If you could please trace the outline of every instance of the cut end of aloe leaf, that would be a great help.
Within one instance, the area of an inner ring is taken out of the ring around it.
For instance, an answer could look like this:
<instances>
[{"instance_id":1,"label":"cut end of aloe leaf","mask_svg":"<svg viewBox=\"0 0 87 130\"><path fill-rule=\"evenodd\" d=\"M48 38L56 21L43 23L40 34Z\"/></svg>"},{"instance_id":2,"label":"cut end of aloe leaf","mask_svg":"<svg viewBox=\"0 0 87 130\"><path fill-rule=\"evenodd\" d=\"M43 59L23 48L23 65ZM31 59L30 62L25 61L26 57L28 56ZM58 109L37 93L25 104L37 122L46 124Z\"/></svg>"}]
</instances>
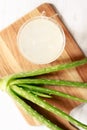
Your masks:
<instances>
[{"instance_id":1,"label":"cut end of aloe leaf","mask_svg":"<svg viewBox=\"0 0 87 130\"><path fill-rule=\"evenodd\" d=\"M5 87L4 80L2 79L0 79L0 90L5 91L6 89L6 85Z\"/></svg>"}]
</instances>

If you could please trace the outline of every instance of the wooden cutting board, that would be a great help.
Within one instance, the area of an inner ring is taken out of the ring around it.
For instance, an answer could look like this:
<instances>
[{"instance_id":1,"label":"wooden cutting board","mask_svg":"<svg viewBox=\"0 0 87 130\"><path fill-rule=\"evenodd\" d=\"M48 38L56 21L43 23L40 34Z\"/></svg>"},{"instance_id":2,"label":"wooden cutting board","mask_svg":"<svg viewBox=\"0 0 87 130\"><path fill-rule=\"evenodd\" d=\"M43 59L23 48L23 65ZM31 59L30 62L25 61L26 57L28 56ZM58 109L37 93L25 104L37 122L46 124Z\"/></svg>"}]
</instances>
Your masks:
<instances>
[{"instance_id":1,"label":"wooden cutting board","mask_svg":"<svg viewBox=\"0 0 87 130\"><path fill-rule=\"evenodd\" d=\"M42 15L42 12L45 11L47 17L53 16L57 13L58 13L55 8L51 4L45 3L38 7L34 10L23 17L5 29L0 32L0 77L2 77L11 74L23 71L32 70L45 67L50 66L56 65L62 63L70 62L72 61L81 59L85 57L83 53L69 32L66 27L63 23L59 17L59 15L55 16L54 18L62 27L65 33L66 39L66 45L64 50L61 56L55 61L49 64L43 65L36 65L30 62L22 56L18 49L17 44L17 34L20 28L23 24L25 22L33 17L37 16ZM85 65L77 68L64 71L58 72L51 74L44 76L48 78L59 79L61 79L75 81L83 81L87 82L87 65ZM63 110L67 113L69 113L72 108L73 108L79 104L80 104L80 102L72 101L71 100L58 97L54 97L54 99L48 100L51 103L57 107ZM87 99L87 91L86 89L67 87L59 87L54 86L54 88L66 93ZM68 122L60 118L55 116L50 113L49 114L47 113L43 110L39 109L43 114L47 115L48 118L55 123L60 126L65 130L75 130L75 128L71 126Z\"/></svg>"}]
</instances>

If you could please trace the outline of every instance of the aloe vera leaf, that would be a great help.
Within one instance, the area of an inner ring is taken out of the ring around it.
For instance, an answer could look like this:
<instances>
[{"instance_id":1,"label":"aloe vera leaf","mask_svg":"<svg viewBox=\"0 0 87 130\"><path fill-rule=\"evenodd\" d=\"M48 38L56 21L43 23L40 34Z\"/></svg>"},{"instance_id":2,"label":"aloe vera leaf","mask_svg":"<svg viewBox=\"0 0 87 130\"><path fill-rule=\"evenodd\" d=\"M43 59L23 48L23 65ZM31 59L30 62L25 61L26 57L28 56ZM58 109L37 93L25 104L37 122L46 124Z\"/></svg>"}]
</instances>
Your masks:
<instances>
[{"instance_id":1,"label":"aloe vera leaf","mask_svg":"<svg viewBox=\"0 0 87 130\"><path fill-rule=\"evenodd\" d=\"M37 95L41 97L47 98L51 98L53 96L49 95L39 92L33 91L32 93Z\"/></svg>"},{"instance_id":2,"label":"aloe vera leaf","mask_svg":"<svg viewBox=\"0 0 87 130\"><path fill-rule=\"evenodd\" d=\"M26 91L22 88L18 87L14 85L14 86L11 87L11 89L19 95L28 100L34 103L47 110L63 118L64 119L65 119L71 123L75 125L85 129L86 130L87 130L87 125L84 124L78 121L72 117L61 110L57 108L54 106L53 106L45 101L46 100L43 100L36 95L35 95L30 92L30 93Z\"/></svg>"},{"instance_id":3,"label":"aloe vera leaf","mask_svg":"<svg viewBox=\"0 0 87 130\"><path fill-rule=\"evenodd\" d=\"M28 72L23 72L13 75L12 77L13 79L17 78L15 79L20 78L29 77L41 75L53 72L63 70L72 68L77 67L79 66L87 63L87 58L84 58L84 59L76 61L75 61L68 63L58 65L52 66L46 67L48 68L43 68Z\"/></svg>"},{"instance_id":4,"label":"aloe vera leaf","mask_svg":"<svg viewBox=\"0 0 87 130\"><path fill-rule=\"evenodd\" d=\"M6 77L2 79L4 82L4 86L3 84L5 90L5 87L11 83L15 80L21 78L19 79L23 78L22 79L27 77L31 77L41 75L53 72L62 70L67 69L68 69L82 65L87 63L87 58L84 58L84 59L76 61L75 61L68 63L58 65L52 66L48 66L50 67L35 70L28 72L19 72L21 73L11 75ZM1 89L1 85L0 87Z\"/></svg>"},{"instance_id":5,"label":"aloe vera leaf","mask_svg":"<svg viewBox=\"0 0 87 130\"><path fill-rule=\"evenodd\" d=\"M38 118L38 121L45 125L52 130L63 130L63 129L59 127L46 118L42 115L40 114L30 106L26 103L19 97L18 96L17 94L12 91L12 90L8 88L7 90L10 96L15 100L16 104L20 106L24 112L25 112L30 115L37 120Z\"/></svg>"},{"instance_id":6,"label":"aloe vera leaf","mask_svg":"<svg viewBox=\"0 0 87 130\"><path fill-rule=\"evenodd\" d=\"M26 84L30 84L41 85L50 85L63 86L68 86L73 87L86 88L87 87L87 83L85 82L69 81L63 80L47 79L40 79L42 78L37 79L33 78L35 79L19 79L15 80L10 84L24 84L22 83Z\"/></svg>"},{"instance_id":7,"label":"aloe vera leaf","mask_svg":"<svg viewBox=\"0 0 87 130\"><path fill-rule=\"evenodd\" d=\"M46 88L39 87L31 85L23 84L19 84L19 87L27 88L27 92L28 90L33 92L36 91L34 92L39 92L40 94L40 92L44 94L54 95L66 98L76 101L85 102L87 102L87 100L85 99L79 98L75 96L73 96L69 94L64 93L57 90L54 90Z\"/></svg>"}]
</instances>

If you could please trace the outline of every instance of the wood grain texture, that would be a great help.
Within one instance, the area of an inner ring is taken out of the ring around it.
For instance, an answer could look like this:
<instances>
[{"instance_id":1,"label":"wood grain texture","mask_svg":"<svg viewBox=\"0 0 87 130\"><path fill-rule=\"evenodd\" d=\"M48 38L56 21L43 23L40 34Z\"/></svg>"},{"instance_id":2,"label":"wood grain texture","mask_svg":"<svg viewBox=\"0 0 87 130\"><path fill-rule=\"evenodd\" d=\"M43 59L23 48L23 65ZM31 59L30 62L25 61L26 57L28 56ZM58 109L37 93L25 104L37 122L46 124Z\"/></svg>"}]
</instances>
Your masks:
<instances>
[{"instance_id":1,"label":"wood grain texture","mask_svg":"<svg viewBox=\"0 0 87 130\"><path fill-rule=\"evenodd\" d=\"M18 49L17 42L17 35L20 28L26 21L34 17L41 15L44 10L46 12L46 16L50 17L58 13L54 7L52 5L45 3L23 17L5 29L0 32L0 77L2 77L10 74L19 72L23 71L27 71L54 65L62 63L70 62L76 60L81 59L85 57L83 53L79 47L76 42L71 35L66 27L61 20L59 16L59 15L54 17L54 18L62 27L65 33L66 39L66 45L64 50L61 56L55 61L49 64L43 65L39 65L33 64L22 56ZM87 65L86 65L73 69L63 71L54 73L49 75L47 75L47 78L61 79L75 81L87 81ZM69 113L71 109L80 104L79 102L75 102L68 99L61 98L59 97L55 97L54 99L48 100L48 101L57 107L61 108L63 110L67 113ZM38 108L39 111L45 115L52 121L63 128L65 130L75 130L75 128L71 126L68 122L50 113L48 115L46 111L45 111L40 108ZM66 93L87 99L87 90L79 88L80 89L64 87L57 88L59 87L54 86L54 89L56 89ZM33 122L33 120L28 120L29 122Z\"/></svg>"}]
</instances>

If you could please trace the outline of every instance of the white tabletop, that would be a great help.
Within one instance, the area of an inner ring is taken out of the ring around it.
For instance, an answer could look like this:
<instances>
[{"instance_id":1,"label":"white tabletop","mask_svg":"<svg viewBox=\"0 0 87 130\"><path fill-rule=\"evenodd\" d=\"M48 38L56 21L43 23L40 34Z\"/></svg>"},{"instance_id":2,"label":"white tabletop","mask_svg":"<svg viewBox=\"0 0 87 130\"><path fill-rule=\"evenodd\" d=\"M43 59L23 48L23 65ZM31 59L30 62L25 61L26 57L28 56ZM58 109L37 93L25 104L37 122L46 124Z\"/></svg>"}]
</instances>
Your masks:
<instances>
[{"instance_id":1,"label":"white tabletop","mask_svg":"<svg viewBox=\"0 0 87 130\"><path fill-rule=\"evenodd\" d=\"M69 29L73 36L76 40L79 45L87 57L87 14L86 16L87 10L87 0L50 0L0 0L0 30L4 29L6 27L18 19L22 16L29 12L33 9L41 4L46 2L51 3L53 3L59 12L64 22ZM17 108L15 106L13 102L7 95L3 94L3 92L0 92L0 130L30 130L47 130L47 128L45 127L39 126L41 127L33 127L29 126L21 115Z\"/></svg>"}]
</instances>

